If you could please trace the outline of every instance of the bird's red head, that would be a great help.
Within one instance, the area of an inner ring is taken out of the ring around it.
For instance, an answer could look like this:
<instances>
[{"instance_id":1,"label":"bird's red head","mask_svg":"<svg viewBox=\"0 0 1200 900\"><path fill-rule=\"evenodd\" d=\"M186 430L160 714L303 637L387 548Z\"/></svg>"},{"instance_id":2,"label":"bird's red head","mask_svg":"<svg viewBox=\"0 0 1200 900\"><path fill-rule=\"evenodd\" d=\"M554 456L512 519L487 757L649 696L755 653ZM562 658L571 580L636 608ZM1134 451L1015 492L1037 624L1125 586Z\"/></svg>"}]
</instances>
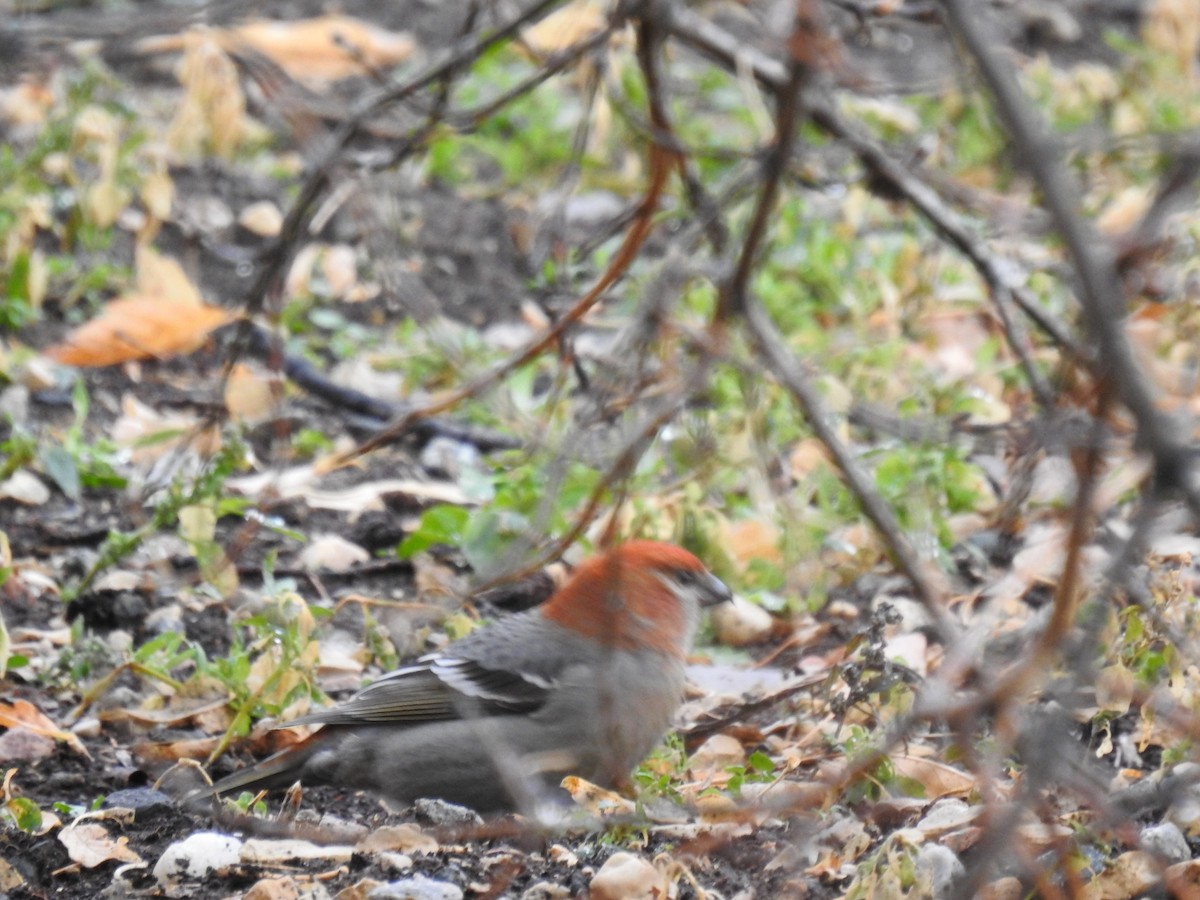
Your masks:
<instances>
[{"instance_id":1,"label":"bird's red head","mask_svg":"<svg viewBox=\"0 0 1200 900\"><path fill-rule=\"evenodd\" d=\"M637 539L615 547L584 562L540 610L547 619L585 635L608 647L626 650L647 649L682 658L690 648L699 618L700 608L730 599L730 590L691 553L673 544Z\"/></svg>"}]
</instances>

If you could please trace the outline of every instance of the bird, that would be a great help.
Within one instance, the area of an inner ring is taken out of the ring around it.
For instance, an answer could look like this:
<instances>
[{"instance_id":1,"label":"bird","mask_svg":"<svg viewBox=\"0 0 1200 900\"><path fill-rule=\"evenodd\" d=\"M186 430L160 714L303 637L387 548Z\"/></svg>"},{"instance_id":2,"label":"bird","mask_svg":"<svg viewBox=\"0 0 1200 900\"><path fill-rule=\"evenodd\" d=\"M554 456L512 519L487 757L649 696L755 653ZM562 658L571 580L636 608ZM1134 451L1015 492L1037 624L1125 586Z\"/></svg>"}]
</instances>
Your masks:
<instances>
[{"instance_id":1,"label":"bird","mask_svg":"<svg viewBox=\"0 0 1200 900\"><path fill-rule=\"evenodd\" d=\"M606 788L627 786L630 774L668 730L685 690L685 665L704 608L732 599L730 589L687 550L669 543L637 538L585 559L543 605L500 619L363 687L348 700L278 726L321 725L320 729L293 746L217 781L210 790L216 794L322 784L372 793L403 806L422 798L439 799L484 813L536 810L567 795L559 786L564 776L575 775Z\"/></svg>"}]
</instances>

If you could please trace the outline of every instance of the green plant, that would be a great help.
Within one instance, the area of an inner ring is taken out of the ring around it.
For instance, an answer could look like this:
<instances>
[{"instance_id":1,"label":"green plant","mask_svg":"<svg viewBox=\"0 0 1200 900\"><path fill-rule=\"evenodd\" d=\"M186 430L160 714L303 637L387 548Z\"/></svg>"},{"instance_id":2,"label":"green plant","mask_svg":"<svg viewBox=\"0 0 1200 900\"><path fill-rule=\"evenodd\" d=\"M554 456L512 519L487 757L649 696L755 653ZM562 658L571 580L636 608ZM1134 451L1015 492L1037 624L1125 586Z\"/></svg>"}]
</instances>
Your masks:
<instances>
[{"instance_id":1,"label":"green plant","mask_svg":"<svg viewBox=\"0 0 1200 900\"><path fill-rule=\"evenodd\" d=\"M727 790L734 795L739 795L745 784L760 783L770 783L776 779L776 764L767 754L761 751L756 751L750 755L744 765L728 766L725 771L731 776L726 785Z\"/></svg>"},{"instance_id":2,"label":"green plant","mask_svg":"<svg viewBox=\"0 0 1200 900\"><path fill-rule=\"evenodd\" d=\"M316 686L315 677L319 648L315 632L317 618L329 615L328 610L311 607L297 593L295 583L289 579L275 579L268 568L264 573L264 596L269 604L264 611L243 621L241 625L249 640L237 639L227 656L213 659L211 671L230 691L233 720L212 756L216 759L234 737L246 735L253 721L266 716L277 716L287 707L304 697L319 698L323 696Z\"/></svg>"},{"instance_id":3,"label":"green plant","mask_svg":"<svg viewBox=\"0 0 1200 900\"><path fill-rule=\"evenodd\" d=\"M636 770L633 777L638 789L638 797L639 809L648 800L663 798L680 805L683 801L678 789L678 782L686 770L687 756L682 737L678 733L672 732L666 736L661 744Z\"/></svg>"},{"instance_id":4,"label":"green plant","mask_svg":"<svg viewBox=\"0 0 1200 900\"><path fill-rule=\"evenodd\" d=\"M225 481L244 463L245 449L235 431L227 430L224 444L199 475L190 479L180 474L160 495L149 521L132 532L110 531L100 548L96 561L79 581L63 588L63 598L70 601L86 590L100 574L129 555L150 535L169 528L177 527L200 563L203 572L220 591L231 588L232 569L215 539L215 526L222 515L241 515L246 507L245 499L224 496ZM71 472L70 465L64 462L64 471Z\"/></svg>"}]
</instances>

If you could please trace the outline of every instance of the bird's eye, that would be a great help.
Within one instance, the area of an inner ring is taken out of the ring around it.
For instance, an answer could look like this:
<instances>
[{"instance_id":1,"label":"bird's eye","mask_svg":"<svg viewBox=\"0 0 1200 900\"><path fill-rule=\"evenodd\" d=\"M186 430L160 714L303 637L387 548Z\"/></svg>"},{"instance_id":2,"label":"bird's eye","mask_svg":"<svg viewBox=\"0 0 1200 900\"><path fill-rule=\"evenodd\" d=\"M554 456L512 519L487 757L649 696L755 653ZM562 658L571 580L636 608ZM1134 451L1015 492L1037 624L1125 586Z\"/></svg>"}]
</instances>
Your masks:
<instances>
[{"instance_id":1,"label":"bird's eye","mask_svg":"<svg viewBox=\"0 0 1200 900\"><path fill-rule=\"evenodd\" d=\"M698 579L697 573L692 569L677 568L671 574L673 579L682 586L694 585Z\"/></svg>"}]
</instances>

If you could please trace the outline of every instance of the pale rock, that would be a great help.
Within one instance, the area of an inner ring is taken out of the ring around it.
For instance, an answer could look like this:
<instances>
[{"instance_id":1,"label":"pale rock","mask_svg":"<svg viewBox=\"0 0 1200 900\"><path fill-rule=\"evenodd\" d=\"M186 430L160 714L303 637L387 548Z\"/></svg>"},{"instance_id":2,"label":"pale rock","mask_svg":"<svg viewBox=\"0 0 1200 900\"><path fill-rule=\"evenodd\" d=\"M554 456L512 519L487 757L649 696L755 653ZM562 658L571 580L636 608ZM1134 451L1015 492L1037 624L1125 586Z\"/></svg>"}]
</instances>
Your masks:
<instances>
[{"instance_id":1,"label":"pale rock","mask_svg":"<svg viewBox=\"0 0 1200 900\"><path fill-rule=\"evenodd\" d=\"M241 860L242 842L233 836L211 832L198 832L168 846L154 866L153 874L161 885L168 886L183 879L201 879L214 872L239 864Z\"/></svg>"},{"instance_id":2,"label":"pale rock","mask_svg":"<svg viewBox=\"0 0 1200 900\"><path fill-rule=\"evenodd\" d=\"M240 858L242 862L252 864L282 864L297 860L323 860L333 864L348 862L354 853L354 848L347 845L320 845L300 839L270 839L250 838L242 845Z\"/></svg>"},{"instance_id":3,"label":"pale rock","mask_svg":"<svg viewBox=\"0 0 1200 900\"><path fill-rule=\"evenodd\" d=\"M274 237L279 234L283 223L283 217L278 207L270 201L265 200L250 204L244 208L238 217L238 224L253 234L262 237Z\"/></svg>"},{"instance_id":4,"label":"pale rock","mask_svg":"<svg viewBox=\"0 0 1200 900\"><path fill-rule=\"evenodd\" d=\"M591 900L662 900L663 878L654 866L643 858L627 852L617 852L610 857L592 879L590 886Z\"/></svg>"},{"instance_id":5,"label":"pale rock","mask_svg":"<svg viewBox=\"0 0 1200 900\"><path fill-rule=\"evenodd\" d=\"M481 816L470 808L434 798L420 798L414 802L413 807L415 814L421 819L437 827L451 827L480 826L484 824Z\"/></svg>"},{"instance_id":6,"label":"pale rock","mask_svg":"<svg viewBox=\"0 0 1200 900\"><path fill-rule=\"evenodd\" d=\"M382 868L389 871L399 873L410 871L414 864L412 857L405 854L392 851L384 851L376 854L376 859Z\"/></svg>"},{"instance_id":7,"label":"pale rock","mask_svg":"<svg viewBox=\"0 0 1200 900\"><path fill-rule=\"evenodd\" d=\"M369 900L463 900L463 891L451 883L434 880L421 875L417 875L412 878L382 884L372 889L367 896Z\"/></svg>"},{"instance_id":8,"label":"pale rock","mask_svg":"<svg viewBox=\"0 0 1200 900\"><path fill-rule=\"evenodd\" d=\"M300 892L295 880L287 876L263 878L250 887L242 896L242 900L300 900Z\"/></svg>"},{"instance_id":9,"label":"pale rock","mask_svg":"<svg viewBox=\"0 0 1200 900\"><path fill-rule=\"evenodd\" d=\"M1140 842L1143 849L1171 863L1182 862L1191 858L1191 851L1184 835L1176 825L1170 822L1144 827L1140 835Z\"/></svg>"},{"instance_id":10,"label":"pale rock","mask_svg":"<svg viewBox=\"0 0 1200 900\"><path fill-rule=\"evenodd\" d=\"M102 728L100 720L92 715L81 719L71 726L71 732L82 738L95 738L100 736Z\"/></svg>"},{"instance_id":11,"label":"pale rock","mask_svg":"<svg viewBox=\"0 0 1200 900\"><path fill-rule=\"evenodd\" d=\"M0 500L9 499L28 506L40 506L46 503L50 498L50 490L37 476L25 469L19 469L6 480L0 483Z\"/></svg>"},{"instance_id":12,"label":"pale rock","mask_svg":"<svg viewBox=\"0 0 1200 900\"><path fill-rule=\"evenodd\" d=\"M58 374L62 367L45 356L36 356L28 362L21 377L21 386L30 391L39 391L51 389L59 383Z\"/></svg>"},{"instance_id":13,"label":"pale rock","mask_svg":"<svg viewBox=\"0 0 1200 900\"><path fill-rule=\"evenodd\" d=\"M571 896L571 891L567 888L544 881L531 885L521 896L519 900L565 900Z\"/></svg>"},{"instance_id":14,"label":"pale rock","mask_svg":"<svg viewBox=\"0 0 1200 900\"><path fill-rule=\"evenodd\" d=\"M569 868L575 868L580 864L577 856L573 851L561 844L553 844L546 853L549 859Z\"/></svg>"},{"instance_id":15,"label":"pale rock","mask_svg":"<svg viewBox=\"0 0 1200 900\"><path fill-rule=\"evenodd\" d=\"M729 646L739 647L761 642L769 637L774 627L774 621L769 612L736 595L731 602L720 604L712 609L712 619L715 635L719 643Z\"/></svg>"},{"instance_id":16,"label":"pale rock","mask_svg":"<svg viewBox=\"0 0 1200 900\"><path fill-rule=\"evenodd\" d=\"M943 798L933 804L915 827L928 839L935 839L943 834L970 824L980 815L979 807L972 807L962 800L954 798Z\"/></svg>"},{"instance_id":17,"label":"pale rock","mask_svg":"<svg viewBox=\"0 0 1200 900\"><path fill-rule=\"evenodd\" d=\"M370 554L366 549L338 535L322 535L313 539L300 555L300 565L310 571L346 572L361 564L370 560Z\"/></svg>"},{"instance_id":18,"label":"pale rock","mask_svg":"<svg viewBox=\"0 0 1200 900\"><path fill-rule=\"evenodd\" d=\"M707 740L693 753L688 762L689 768L698 773L708 773L721 771L730 766L742 765L745 760L745 751L740 741L729 735L717 734Z\"/></svg>"},{"instance_id":19,"label":"pale rock","mask_svg":"<svg viewBox=\"0 0 1200 900\"><path fill-rule=\"evenodd\" d=\"M977 900L1022 900L1026 893L1021 881L1017 877L1006 876L984 885L979 890L976 895Z\"/></svg>"},{"instance_id":20,"label":"pale rock","mask_svg":"<svg viewBox=\"0 0 1200 900\"><path fill-rule=\"evenodd\" d=\"M405 823L377 828L358 844L356 849L360 852L368 853L388 851L396 851L408 854L426 854L435 852L440 848L437 840L415 825Z\"/></svg>"},{"instance_id":21,"label":"pale rock","mask_svg":"<svg viewBox=\"0 0 1200 900\"><path fill-rule=\"evenodd\" d=\"M938 844L924 844L917 852L915 866L918 882L928 890L921 895L930 897L934 900L947 900L954 895L955 884L965 875L965 867L955 854L947 848Z\"/></svg>"},{"instance_id":22,"label":"pale rock","mask_svg":"<svg viewBox=\"0 0 1200 900\"><path fill-rule=\"evenodd\" d=\"M15 422L23 422L28 421L28 409L30 394L30 389L24 385L14 385L0 392L0 417L6 417Z\"/></svg>"},{"instance_id":23,"label":"pale rock","mask_svg":"<svg viewBox=\"0 0 1200 900\"><path fill-rule=\"evenodd\" d=\"M1200 784L1192 783L1178 790L1171 805L1165 813L1165 820L1174 824L1186 835L1200 834ZM1190 774L1194 764L1185 763L1175 767L1173 774L1181 780Z\"/></svg>"}]
</instances>

